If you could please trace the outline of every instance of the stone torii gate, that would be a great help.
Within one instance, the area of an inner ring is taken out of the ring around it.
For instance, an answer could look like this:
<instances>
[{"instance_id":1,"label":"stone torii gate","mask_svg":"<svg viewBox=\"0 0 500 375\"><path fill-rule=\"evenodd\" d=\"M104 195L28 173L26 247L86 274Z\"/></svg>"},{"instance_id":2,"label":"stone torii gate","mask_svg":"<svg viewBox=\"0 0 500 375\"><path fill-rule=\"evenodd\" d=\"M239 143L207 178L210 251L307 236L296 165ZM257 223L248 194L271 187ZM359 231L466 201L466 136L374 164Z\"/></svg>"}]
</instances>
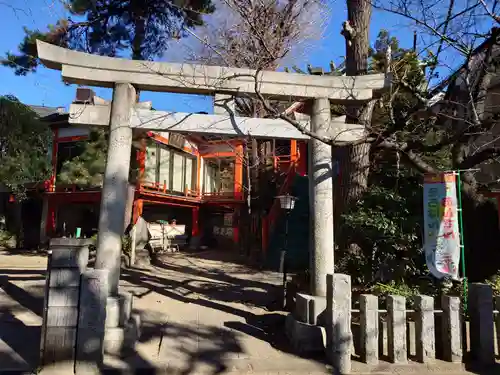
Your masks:
<instances>
[{"instance_id":1,"label":"stone torii gate","mask_svg":"<svg viewBox=\"0 0 500 375\"><path fill-rule=\"evenodd\" d=\"M99 106L71 105L70 123L110 126L109 147L102 194L96 264L96 268L109 270L109 295L117 295L120 269L121 239L123 230L133 128L186 133L202 133L305 140L309 138L285 120L236 117L232 114L206 115L153 111L136 106L136 90L194 94L255 95L257 90L263 97L278 100L312 100L311 120L301 123L318 135L338 135L344 139L362 134L364 128L345 124L345 118L331 119L330 103L362 103L371 100L389 86L389 78L382 74L355 77L339 76L314 76L294 73L276 72L202 65L139 61L99 56L72 51L37 40L38 57L46 67L62 71L62 79L68 83L113 88L113 98L110 105ZM327 291L326 275L334 273L333 202L333 177L331 147L315 139L310 139L310 207L312 226L311 271L312 275L311 296L326 297Z\"/></svg>"}]
</instances>

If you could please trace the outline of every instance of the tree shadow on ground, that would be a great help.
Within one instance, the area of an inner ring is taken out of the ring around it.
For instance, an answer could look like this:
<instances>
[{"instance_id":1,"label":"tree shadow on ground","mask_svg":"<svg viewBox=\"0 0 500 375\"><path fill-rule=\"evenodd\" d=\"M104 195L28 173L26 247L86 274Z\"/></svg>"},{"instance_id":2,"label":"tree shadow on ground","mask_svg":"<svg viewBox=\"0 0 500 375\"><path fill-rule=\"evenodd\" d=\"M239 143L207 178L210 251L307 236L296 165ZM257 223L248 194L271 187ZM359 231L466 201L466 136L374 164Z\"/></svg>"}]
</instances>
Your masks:
<instances>
[{"instance_id":1,"label":"tree shadow on ground","mask_svg":"<svg viewBox=\"0 0 500 375\"><path fill-rule=\"evenodd\" d=\"M134 285L142 287L169 298L188 304L192 304L223 312L244 319L244 322L238 321L228 321L224 323L225 327L233 331L239 332L243 335L249 335L267 343L277 350L298 356L291 346L286 336L285 327L286 315L278 312L257 314L246 309L236 307L235 303L248 304L262 308L275 302L271 296L269 290L274 291L277 286L257 281L240 279L218 273L210 273L190 270L189 267L164 265L168 269L187 274L192 274L213 280L194 278L182 281L177 281L134 269L123 270L122 279ZM262 289L252 295L242 296L246 294L249 287ZM325 363L325 359L307 356L306 359L313 359L321 363ZM223 287L217 286L221 279L225 281Z\"/></svg>"},{"instance_id":2,"label":"tree shadow on ground","mask_svg":"<svg viewBox=\"0 0 500 375\"><path fill-rule=\"evenodd\" d=\"M228 369L227 360L244 352L239 341L240 335L227 329L207 325L195 327L189 325L172 322L162 323L151 320L146 320L143 325L140 342L146 342L158 339L158 350L157 354L159 361L164 363L168 362L168 369L177 374L190 374L196 371L198 367L203 367L204 373L219 374L224 372ZM144 364L135 367L144 369Z\"/></svg>"},{"instance_id":3,"label":"tree shadow on ground","mask_svg":"<svg viewBox=\"0 0 500 375\"><path fill-rule=\"evenodd\" d=\"M26 312L31 312L41 319L43 311L43 286L31 286L28 288L23 288L14 283L20 281L30 281L44 280L43 272L36 270L19 270L7 269L5 270L0 270L0 291L0 302L0 370L7 370L11 369L28 371L36 368L38 362L40 339L40 325L36 323L29 324L18 318L23 315L26 316ZM10 281L7 275L9 275L14 279Z\"/></svg>"},{"instance_id":4,"label":"tree shadow on ground","mask_svg":"<svg viewBox=\"0 0 500 375\"><path fill-rule=\"evenodd\" d=\"M202 251L189 252L188 255L191 258L202 260L219 262L229 264L233 267L234 271L236 272L240 271L250 275L254 274L258 274L262 272L261 268L261 264L245 255L230 250L226 251L216 250L208 250Z\"/></svg>"},{"instance_id":5,"label":"tree shadow on ground","mask_svg":"<svg viewBox=\"0 0 500 375\"><path fill-rule=\"evenodd\" d=\"M204 269L193 265L189 267L172 263L168 264L165 260L158 260L153 264L161 270L178 273L184 275L196 276L190 280L183 277L182 282L173 280L170 273L168 279L160 276L161 282L174 288L180 287L184 288L193 293L204 295L219 301L240 303L273 311L282 310L282 286L277 283L281 276L280 276L269 282L246 278L243 276L248 276L242 268L240 272L232 272L229 274L224 270L217 268ZM136 269L128 269L124 272L134 273L139 271ZM241 277L234 277L239 274Z\"/></svg>"},{"instance_id":6,"label":"tree shadow on ground","mask_svg":"<svg viewBox=\"0 0 500 375\"><path fill-rule=\"evenodd\" d=\"M168 361L169 368L176 374L191 374L200 366L204 366L206 374L218 374L227 371L226 361L233 356L243 352L242 348L238 341L238 334L222 327L207 326L199 327L174 323L165 323L158 320L144 320L142 328L142 332L138 342L143 343L156 340L161 344L169 341L170 345L159 345L157 356ZM30 311L42 318L43 313L43 297L31 293L16 285L5 276L0 276L0 293L5 293L13 303L3 303L0 307L0 370L27 372L34 371L38 368L40 351L41 331L40 325L27 325L16 316L20 312ZM115 367L112 361L101 366L101 373L106 374L117 372L126 364L127 368L137 369L137 373L164 373L135 350L123 348L116 359L121 359L121 363ZM27 273L42 273L41 271L21 270L5 270L0 273L16 274L16 280L43 280L44 276L22 276ZM171 363L174 359L182 360L177 363ZM208 343L209 346L200 345L200 342ZM18 272L21 276L17 278Z\"/></svg>"}]
</instances>

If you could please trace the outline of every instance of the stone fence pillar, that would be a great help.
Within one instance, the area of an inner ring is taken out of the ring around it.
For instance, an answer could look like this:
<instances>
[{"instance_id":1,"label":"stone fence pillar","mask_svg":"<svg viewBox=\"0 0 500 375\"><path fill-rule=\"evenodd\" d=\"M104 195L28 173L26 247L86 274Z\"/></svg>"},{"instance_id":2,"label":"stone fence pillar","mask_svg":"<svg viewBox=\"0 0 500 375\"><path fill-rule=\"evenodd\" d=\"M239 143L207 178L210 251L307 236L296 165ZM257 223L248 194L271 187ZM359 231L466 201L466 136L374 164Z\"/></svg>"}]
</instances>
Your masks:
<instances>
[{"instance_id":1,"label":"stone fence pillar","mask_svg":"<svg viewBox=\"0 0 500 375\"><path fill-rule=\"evenodd\" d=\"M360 326L361 358L365 363L372 365L378 364L379 360L379 321L378 300L378 296L372 295L360 295Z\"/></svg>"},{"instance_id":2,"label":"stone fence pillar","mask_svg":"<svg viewBox=\"0 0 500 375\"><path fill-rule=\"evenodd\" d=\"M415 297L416 311L416 316L415 329L416 333L415 337L416 347L416 357L419 362L424 363L435 359L435 327L434 304L434 297L420 295Z\"/></svg>"},{"instance_id":3,"label":"stone fence pillar","mask_svg":"<svg viewBox=\"0 0 500 375\"><path fill-rule=\"evenodd\" d=\"M331 274L326 276L327 284L327 302L326 315L327 357L333 365L335 373L346 374L351 372L351 345L352 341L351 322L351 279L349 275L341 274Z\"/></svg>"},{"instance_id":4,"label":"stone fence pillar","mask_svg":"<svg viewBox=\"0 0 500 375\"><path fill-rule=\"evenodd\" d=\"M443 359L454 363L458 363L462 362L463 351L462 348L462 336L461 313L461 305L459 297L443 296L441 302L443 312L442 317L442 338L441 342L443 350Z\"/></svg>"},{"instance_id":5,"label":"stone fence pillar","mask_svg":"<svg viewBox=\"0 0 500 375\"><path fill-rule=\"evenodd\" d=\"M389 358L392 363L403 364L407 363L407 342L406 338L407 334L406 329L406 298L401 296L389 295L387 298L388 324L388 350Z\"/></svg>"},{"instance_id":6,"label":"stone fence pillar","mask_svg":"<svg viewBox=\"0 0 500 375\"><path fill-rule=\"evenodd\" d=\"M469 287L469 300L470 326L470 344L472 359L480 363L487 365L495 363L494 342L493 305L493 296L491 287L487 284L475 283L471 283Z\"/></svg>"},{"instance_id":7,"label":"stone fence pillar","mask_svg":"<svg viewBox=\"0 0 500 375\"><path fill-rule=\"evenodd\" d=\"M45 309L43 318L41 364L47 365L63 361L74 361L76 340L76 333L78 317L78 305L80 296L79 291L81 275L87 267L89 255L89 245L94 244L93 240L85 239L56 238L51 240L49 245L50 257L47 273L47 284L46 299L44 303Z\"/></svg>"},{"instance_id":8,"label":"stone fence pillar","mask_svg":"<svg viewBox=\"0 0 500 375\"><path fill-rule=\"evenodd\" d=\"M76 362L75 366L76 374L82 374L95 372L102 364L104 352L104 342L106 319L106 311L108 287L108 270L99 270L89 269L83 273L80 289L80 296L78 330L76 352Z\"/></svg>"}]
</instances>

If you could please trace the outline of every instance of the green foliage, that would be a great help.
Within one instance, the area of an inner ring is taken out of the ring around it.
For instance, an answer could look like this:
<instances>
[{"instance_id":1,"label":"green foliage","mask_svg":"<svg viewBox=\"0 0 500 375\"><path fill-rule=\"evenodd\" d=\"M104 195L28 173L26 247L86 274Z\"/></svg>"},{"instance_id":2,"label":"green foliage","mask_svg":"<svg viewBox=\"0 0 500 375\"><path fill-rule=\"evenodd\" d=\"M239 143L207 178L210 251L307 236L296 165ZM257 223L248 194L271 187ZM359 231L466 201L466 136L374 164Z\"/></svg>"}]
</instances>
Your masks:
<instances>
[{"instance_id":1,"label":"green foliage","mask_svg":"<svg viewBox=\"0 0 500 375\"><path fill-rule=\"evenodd\" d=\"M106 132L101 128L95 128L91 130L89 140L85 142L85 147L82 154L71 159L72 160L65 161L58 176L58 180L64 184L73 184L82 187L94 187L102 185L105 168L107 149L108 148Z\"/></svg>"},{"instance_id":2,"label":"green foliage","mask_svg":"<svg viewBox=\"0 0 500 375\"><path fill-rule=\"evenodd\" d=\"M389 165L375 167L369 179L370 186L362 198L343 215L344 228L342 232L345 237L346 249L341 254L339 266L352 275L354 282L363 285L369 285L377 281L395 280L400 283L409 276L419 276L425 272L425 261L422 251L421 229L422 221L422 188L419 176L413 176L404 170L390 169Z\"/></svg>"},{"instance_id":3,"label":"green foliage","mask_svg":"<svg viewBox=\"0 0 500 375\"><path fill-rule=\"evenodd\" d=\"M494 296L500 296L500 272L491 277L487 280L485 282L486 284L490 285L493 291Z\"/></svg>"},{"instance_id":4,"label":"green foliage","mask_svg":"<svg viewBox=\"0 0 500 375\"><path fill-rule=\"evenodd\" d=\"M392 295L405 297L407 308L415 308L415 297L419 295L437 296L437 289L432 287L433 285L429 283L426 285L409 284L403 281L395 281L393 280L386 283L377 283L371 288L370 292L380 297L382 304L385 304L387 296Z\"/></svg>"},{"instance_id":5,"label":"green foliage","mask_svg":"<svg viewBox=\"0 0 500 375\"><path fill-rule=\"evenodd\" d=\"M66 19L59 20L56 25L49 25L46 31L33 30L25 29L25 37L18 47L19 54L8 54L2 64L13 68L18 75L23 75L35 71L39 63L36 51L36 39L72 49L108 56L115 56L124 51L131 51L132 59L143 60L151 60L157 57L161 57L167 49L169 40L185 36L185 28L192 28L203 24L203 14L214 12L214 7L210 0L177 1L167 0L127 0L123 1L111 0L67 0L66 7L71 16Z\"/></svg>"},{"instance_id":6,"label":"green foliage","mask_svg":"<svg viewBox=\"0 0 500 375\"><path fill-rule=\"evenodd\" d=\"M338 264L339 269L352 275L354 283L366 286L391 281L390 288L405 285L412 290L420 282L420 278L428 273L422 247L422 226L423 222L422 207L422 176L404 163L404 155L397 154L392 150L372 147L370 171L367 191L355 204L347 209L343 216L342 238L338 240L341 245ZM418 104L414 93L420 91L425 81L425 76L421 67L422 63L414 52L400 47L397 39L382 29L374 46L370 53L370 65L373 72L383 72L387 47L391 46L391 69L396 81L395 89L384 96L383 105L375 111L372 126L373 130L383 138L386 134L391 136L394 141L410 143L423 140L431 146L440 138L428 120L413 119L409 121L405 116ZM448 168L450 163L449 149L445 147L435 152L421 155L423 160L441 168ZM408 86L398 86L397 81L403 79ZM410 292L403 288L403 292Z\"/></svg>"},{"instance_id":7,"label":"green foliage","mask_svg":"<svg viewBox=\"0 0 500 375\"><path fill-rule=\"evenodd\" d=\"M416 295L420 294L419 288L414 286L409 286L408 284L400 282L391 281L385 284L383 283L378 283L374 285L371 289L372 293L379 296L395 295L402 296L408 299L413 299Z\"/></svg>"},{"instance_id":8,"label":"green foliage","mask_svg":"<svg viewBox=\"0 0 500 375\"><path fill-rule=\"evenodd\" d=\"M18 101L14 96L0 96L0 181L15 193L19 195L24 192L25 184L45 181L50 175L50 166L49 151L52 134L48 126L38 120L37 115L27 106Z\"/></svg>"},{"instance_id":9,"label":"green foliage","mask_svg":"<svg viewBox=\"0 0 500 375\"><path fill-rule=\"evenodd\" d=\"M421 62L418 58L417 54L411 49L407 49L400 47L398 39L396 37L390 36L389 32L385 30L381 30L378 35L374 47L369 49L370 65L370 72L375 73L384 72L385 66L385 60L387 48L390 47L391 51L391 72L397 77L405 76L405 81L415 87L425 82L425 76L423 71L421 68Z\"/></svg>"}]
</instances>

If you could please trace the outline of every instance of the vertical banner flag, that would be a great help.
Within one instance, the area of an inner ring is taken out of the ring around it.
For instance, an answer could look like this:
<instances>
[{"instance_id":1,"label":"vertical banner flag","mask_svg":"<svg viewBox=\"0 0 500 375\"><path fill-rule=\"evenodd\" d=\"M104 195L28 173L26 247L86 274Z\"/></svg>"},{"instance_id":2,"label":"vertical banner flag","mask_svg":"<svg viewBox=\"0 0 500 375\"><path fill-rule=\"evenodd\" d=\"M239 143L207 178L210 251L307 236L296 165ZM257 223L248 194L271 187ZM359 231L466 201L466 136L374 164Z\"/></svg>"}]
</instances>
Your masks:
<instances>
[{"instance_id":1,"label":"vertical banner flag","mask_svg":"<svg viewBox=\"0 0 500 375\"><path fill-rule=\"evenodd\" d=\"M435 175L425 175L424 180L424 247L426 262L431 273L438 278L450 277L454 279L458 279L458 272L460 257L460 236L458 223L458 219L456 187L456 175L453 173L444 173Z\"/></svg>"}]
</instances>

